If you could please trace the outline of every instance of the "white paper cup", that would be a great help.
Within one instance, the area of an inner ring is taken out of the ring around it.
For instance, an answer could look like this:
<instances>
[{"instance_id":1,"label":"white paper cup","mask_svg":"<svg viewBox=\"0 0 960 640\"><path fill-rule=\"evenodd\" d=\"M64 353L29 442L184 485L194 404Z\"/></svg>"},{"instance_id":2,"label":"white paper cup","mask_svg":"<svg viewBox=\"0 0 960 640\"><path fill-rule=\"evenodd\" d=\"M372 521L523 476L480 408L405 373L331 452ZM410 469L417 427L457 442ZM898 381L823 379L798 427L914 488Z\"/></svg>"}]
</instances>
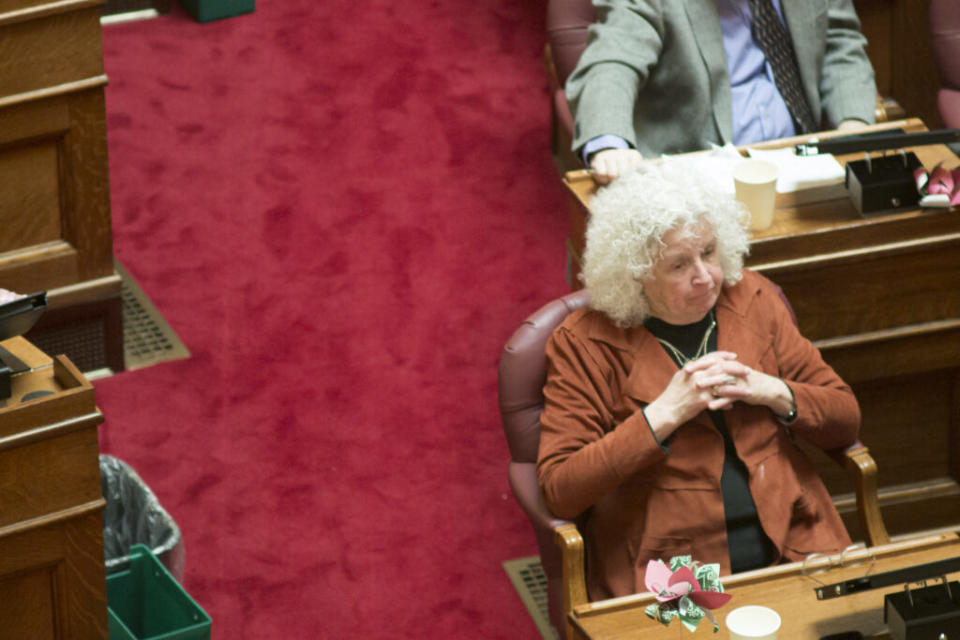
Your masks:
<instances>
[{"instance_id":1,"label":"white paper cup","mask_svg":"<svg viewBox=\"0 0 960 640\"><path fill-rule=\"evenodd\" d=\"M750 230L763 230L769 228L773 222L775 205L776 185L779 172L778 166L768 161L757 159L747 159L736 164L732 171L735 187L736 199L743 203L751 214Z\"/></svg>"},{"instance_id":2,"label":"white paper cup","mask_svg":"<svg viewBox=\"0 0 960 640\"><path fill-rule=\"evenodd\" d=\"M767 607L755 605L750 605L735 609L726 616L725 624L731 640L776 640L781 623L781 618L777 612Z\"/></svg>"}]
</instances>

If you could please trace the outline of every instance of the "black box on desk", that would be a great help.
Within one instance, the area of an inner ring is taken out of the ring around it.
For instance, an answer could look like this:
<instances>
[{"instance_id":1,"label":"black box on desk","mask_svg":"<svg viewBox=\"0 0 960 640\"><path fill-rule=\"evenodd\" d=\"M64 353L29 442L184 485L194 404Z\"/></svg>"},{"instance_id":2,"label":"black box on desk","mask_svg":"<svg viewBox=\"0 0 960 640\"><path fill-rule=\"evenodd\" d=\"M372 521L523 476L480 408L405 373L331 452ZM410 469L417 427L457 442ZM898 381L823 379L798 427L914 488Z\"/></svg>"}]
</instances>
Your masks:
<instances>
[{"instance_id":1,"label":"black box on desk","mask_svg":"<svg viewBox=\"0 0 960 640\"><path fill-rule=\"evenodd\" d=\"M960 582L954 581L885 595L884 601L884 620L888 627L891 637L897 640L938 640L943 637L950 638L960 638Z\"/></svg>"},{"instance_id":2,"label":"black box on desk","mask_svg":"<svg viewBox=\"0 0 960 640\"><path fill-rule=\"evenodd\" d=\"M913 151L903 154L887 155L866 160L851 161L846 164L846 186L851 199L862 216L881 215L895 210L916 207L920 198L913 175L914 170L923 166Z\"/></svg>"}]
</instances>

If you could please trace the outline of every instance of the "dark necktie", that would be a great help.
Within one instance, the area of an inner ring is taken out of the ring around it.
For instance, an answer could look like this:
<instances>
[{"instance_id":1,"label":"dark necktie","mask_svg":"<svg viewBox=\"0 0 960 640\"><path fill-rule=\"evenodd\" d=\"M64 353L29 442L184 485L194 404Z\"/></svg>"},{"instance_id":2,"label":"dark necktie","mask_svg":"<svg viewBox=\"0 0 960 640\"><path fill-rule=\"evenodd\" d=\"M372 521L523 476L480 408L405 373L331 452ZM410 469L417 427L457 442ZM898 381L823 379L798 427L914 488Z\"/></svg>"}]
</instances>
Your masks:
<instances>
[{"instance_id":1,"label":"dark necktie","mask_svg":"<svg viewBox=\"0 0 960 640\"><path fill-rule=\"evenodd\" d=\"M752 26L753 36L764 53L773 71L775 83L793 118L803 133L820 130L818 120L814 116L804 96L795 55L790 35L780 20L771 0L749 0L753 21Z\"/></svg>"}]
</instances>

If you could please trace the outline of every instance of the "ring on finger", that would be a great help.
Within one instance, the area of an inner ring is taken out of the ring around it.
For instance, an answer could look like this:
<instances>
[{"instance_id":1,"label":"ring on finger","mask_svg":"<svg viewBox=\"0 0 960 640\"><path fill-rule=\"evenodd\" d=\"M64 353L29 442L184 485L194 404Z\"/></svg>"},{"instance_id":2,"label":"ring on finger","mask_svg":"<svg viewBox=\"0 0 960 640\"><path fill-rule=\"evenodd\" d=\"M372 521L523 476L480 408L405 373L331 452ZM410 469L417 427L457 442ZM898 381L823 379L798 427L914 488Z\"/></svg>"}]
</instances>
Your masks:
<instances>
[{"instance_id":1,"label":"ring on finger","mask_svg":"<svg viewBox=\"0 0 960 640\"><path fill-rule=\"evenodd\" d=\"M720 385L712 385L711 390L713 397L719 397Z\"/></svg>"}]
</instances>

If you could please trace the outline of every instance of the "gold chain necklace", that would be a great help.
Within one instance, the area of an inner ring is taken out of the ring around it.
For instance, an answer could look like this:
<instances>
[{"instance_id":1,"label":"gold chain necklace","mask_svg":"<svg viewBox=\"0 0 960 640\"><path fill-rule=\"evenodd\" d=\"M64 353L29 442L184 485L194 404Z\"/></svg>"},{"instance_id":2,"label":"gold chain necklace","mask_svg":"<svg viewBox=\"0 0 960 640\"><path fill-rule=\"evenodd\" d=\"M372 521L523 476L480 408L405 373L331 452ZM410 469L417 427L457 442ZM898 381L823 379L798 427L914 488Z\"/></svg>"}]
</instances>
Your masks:
<instances>
[{"instance_id":1,"label":"gold chain necklace","mask_svg":"<svg viewBox=\"0 0 960 640\"><path fill-rule=\"evenodd\" d=\"M682 368L689 362L700 358L706 354L710 337L717 324L712 309L710 315L710 323L705 332L698 348L696 352L692 358L686 357L679 349L669 342L658 337L656 338L673 356L675 360L679 363L679 367Z\"/></svg>"}]
</instances>

